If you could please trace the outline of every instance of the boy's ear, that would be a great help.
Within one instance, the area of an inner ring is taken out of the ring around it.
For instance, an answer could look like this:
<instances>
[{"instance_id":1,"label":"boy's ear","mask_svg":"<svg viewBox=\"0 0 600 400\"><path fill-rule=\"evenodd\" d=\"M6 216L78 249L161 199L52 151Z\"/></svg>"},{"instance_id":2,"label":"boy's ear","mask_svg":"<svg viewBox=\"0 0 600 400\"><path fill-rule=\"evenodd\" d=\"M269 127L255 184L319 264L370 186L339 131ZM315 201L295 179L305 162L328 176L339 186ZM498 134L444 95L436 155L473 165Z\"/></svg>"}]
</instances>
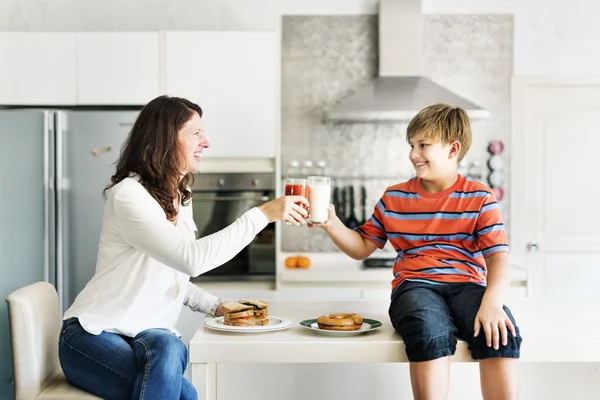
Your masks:
<instances>
[{"instance_id":1,"label":"boy's ear","mask_svg":"<svg viewBox=\"0 0 600 400\"><path fill-rule=\"evenodd\" d=\"M450 159L454 157L457 157L460 152L461 148L461 146L460 142L456 141L455 141L450 144L449 159Z\"/></svg>"}]
</instances>

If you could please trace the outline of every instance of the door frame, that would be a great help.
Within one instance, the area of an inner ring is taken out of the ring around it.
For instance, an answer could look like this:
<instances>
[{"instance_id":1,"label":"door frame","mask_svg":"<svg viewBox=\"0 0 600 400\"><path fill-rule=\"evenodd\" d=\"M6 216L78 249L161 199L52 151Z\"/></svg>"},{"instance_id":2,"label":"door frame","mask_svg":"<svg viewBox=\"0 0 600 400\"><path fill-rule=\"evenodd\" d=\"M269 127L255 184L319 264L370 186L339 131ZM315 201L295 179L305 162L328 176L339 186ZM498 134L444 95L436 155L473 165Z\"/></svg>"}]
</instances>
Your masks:
<instances>
[{"instance_id":1,"label":"door frame","mask_svg":"<svg viewBox=\"0 0 600 400\"><path fill-rule=\"evenodd\" d=\"M544 250L542 246L537 252L528 252L526 246L529 241L536 241L536 226L532 224L521 224L521 229L517 232L515 222L520 218L526 218L530 210L522 206L527 198L527 176L514 173L527 167L527 146L515 146L519 137L518 133L523 131L527 123L527 114L524 110L527 92L530 88L543 87L591 86L600 86L600 77L582 77L547 75L536 76L524 75L514 75L511 80L510 167L510 232L511 250L513 261L525 268L527 272L527 296L540 296L543 292L543 254Z\"/></svg>"}]
</instances>

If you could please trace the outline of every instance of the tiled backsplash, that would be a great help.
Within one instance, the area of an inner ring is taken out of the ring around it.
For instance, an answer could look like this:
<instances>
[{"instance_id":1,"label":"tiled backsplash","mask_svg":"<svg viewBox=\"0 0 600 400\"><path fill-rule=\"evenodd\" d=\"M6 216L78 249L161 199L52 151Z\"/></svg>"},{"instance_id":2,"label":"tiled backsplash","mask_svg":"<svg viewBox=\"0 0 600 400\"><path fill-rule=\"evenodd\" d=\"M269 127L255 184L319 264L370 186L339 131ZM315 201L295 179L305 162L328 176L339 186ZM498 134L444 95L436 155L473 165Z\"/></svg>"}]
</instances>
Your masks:
<instances>
[{"instance_id":1,"label":"tiled backsplash","mask_svg":"<svg viewBox=\"0 0 600 400\"><path fill-rule=\"evenodd\" d=\"M377 74L378 36L376 16L297 16L283 17L282 66L282 170L285 175L291 161L327 161L326 173L336 178L332 184L344 185L352 184L357 188L363 183L367 190L367 209L369 218L375 204L387 186L406 180L406 165L409 148L405 141L406 123L323 123L324 110L344 98ZM425 75L458 94L490 110L491 118L472 122L473 144L466 157L467 161L479 161L485 165L488 155L486 148L490 140L502 140L506 144L503 159L505 166L503 214L508 229L510 130L510 91L512 71L513 17L500 15L486 16L424 15L424 33ZM283 226L283 250L291 252L319 252L336 251L336 247L322 230ZM357 203L356 213L361 214ZM484 179L488 173L484 167Z\"/></svg>"}]
</instances>

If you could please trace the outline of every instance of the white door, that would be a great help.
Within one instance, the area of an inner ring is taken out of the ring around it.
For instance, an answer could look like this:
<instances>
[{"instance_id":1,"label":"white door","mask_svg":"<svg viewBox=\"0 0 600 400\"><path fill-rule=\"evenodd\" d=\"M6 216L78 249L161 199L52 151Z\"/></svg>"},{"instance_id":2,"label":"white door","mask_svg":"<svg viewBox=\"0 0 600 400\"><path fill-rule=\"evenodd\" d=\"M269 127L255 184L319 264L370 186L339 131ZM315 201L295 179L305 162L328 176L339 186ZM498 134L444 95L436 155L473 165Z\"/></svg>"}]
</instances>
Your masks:
<instances>
[{"instance_id":1,"label":"white door","mask_svg":"<svg viewBox=\"0 0 600 400\"><path fill-rule=\"evenodd\" d=\"M76 101L76 34L67 32L0 32L0 104L7 105L74 105Z\"/></svg>"},{"instance_id":2,"label":"white door","mask_svg":"<svg viewBox=\"0 0 600 400\"><path fill-rule=\"evenodd\" d=\"M510 227L512 252L521 258L529 270L531 296L569 297L600 296L600 174L598 153L600 149L600 80L590 81L554 81L526 78L516 78L513 83L513 124L511 144L512 194Z\"/></svg>"},{"instance_id":3,"label":"white door","mask_svg":"<svg viewBox=\"0 0 600 400\"><path fill-rule=\"evenodd\" d=\"M210 31L201 32L179 31L175 32L167 31L165 35L165 88L168 95L185 97L201 106L204 113L203 119L207 137L211 144L210 150L205 153L205 157L221 158L236 157L261 157L274 158L276 153L276 135L278 124L277 116L279 84L278 34L273 31L258 32Z\"/></svg>"},{"instance_id":4,"label":"white door","mask_svg":"<svg viewBox=\"0 0 600 400\"><path fill-rule=\"evenodd\" d=\"M77 104L82 105L144 105L155 97L159 95L160 77L160 69L159 32L78 32L77 37Z\"/></svg>"}]
</instances>

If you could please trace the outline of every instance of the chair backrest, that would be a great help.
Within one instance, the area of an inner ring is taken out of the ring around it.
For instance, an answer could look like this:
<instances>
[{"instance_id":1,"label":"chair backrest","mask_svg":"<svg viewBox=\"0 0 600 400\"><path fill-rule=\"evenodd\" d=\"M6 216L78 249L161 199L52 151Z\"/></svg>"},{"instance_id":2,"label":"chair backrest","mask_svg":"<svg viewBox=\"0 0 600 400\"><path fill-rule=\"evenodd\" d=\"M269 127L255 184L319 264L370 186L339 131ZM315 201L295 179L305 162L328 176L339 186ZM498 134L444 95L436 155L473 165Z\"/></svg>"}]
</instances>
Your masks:
<instances>
[{"instance_id":1,"label":"chair backrest","mask_svg":"<svg viewBox=\"0 0 600 400\"><path fill-rule=\"evenodd\" d=\"M61 318L57 293L54 287L46 282L39 282L19 289L9 294L7 298L12 352L12 360L14 379L14 386L16 399L34 399L61 371L58 359L58 339L61 327Z\"/></svg>"}]
</instances>

